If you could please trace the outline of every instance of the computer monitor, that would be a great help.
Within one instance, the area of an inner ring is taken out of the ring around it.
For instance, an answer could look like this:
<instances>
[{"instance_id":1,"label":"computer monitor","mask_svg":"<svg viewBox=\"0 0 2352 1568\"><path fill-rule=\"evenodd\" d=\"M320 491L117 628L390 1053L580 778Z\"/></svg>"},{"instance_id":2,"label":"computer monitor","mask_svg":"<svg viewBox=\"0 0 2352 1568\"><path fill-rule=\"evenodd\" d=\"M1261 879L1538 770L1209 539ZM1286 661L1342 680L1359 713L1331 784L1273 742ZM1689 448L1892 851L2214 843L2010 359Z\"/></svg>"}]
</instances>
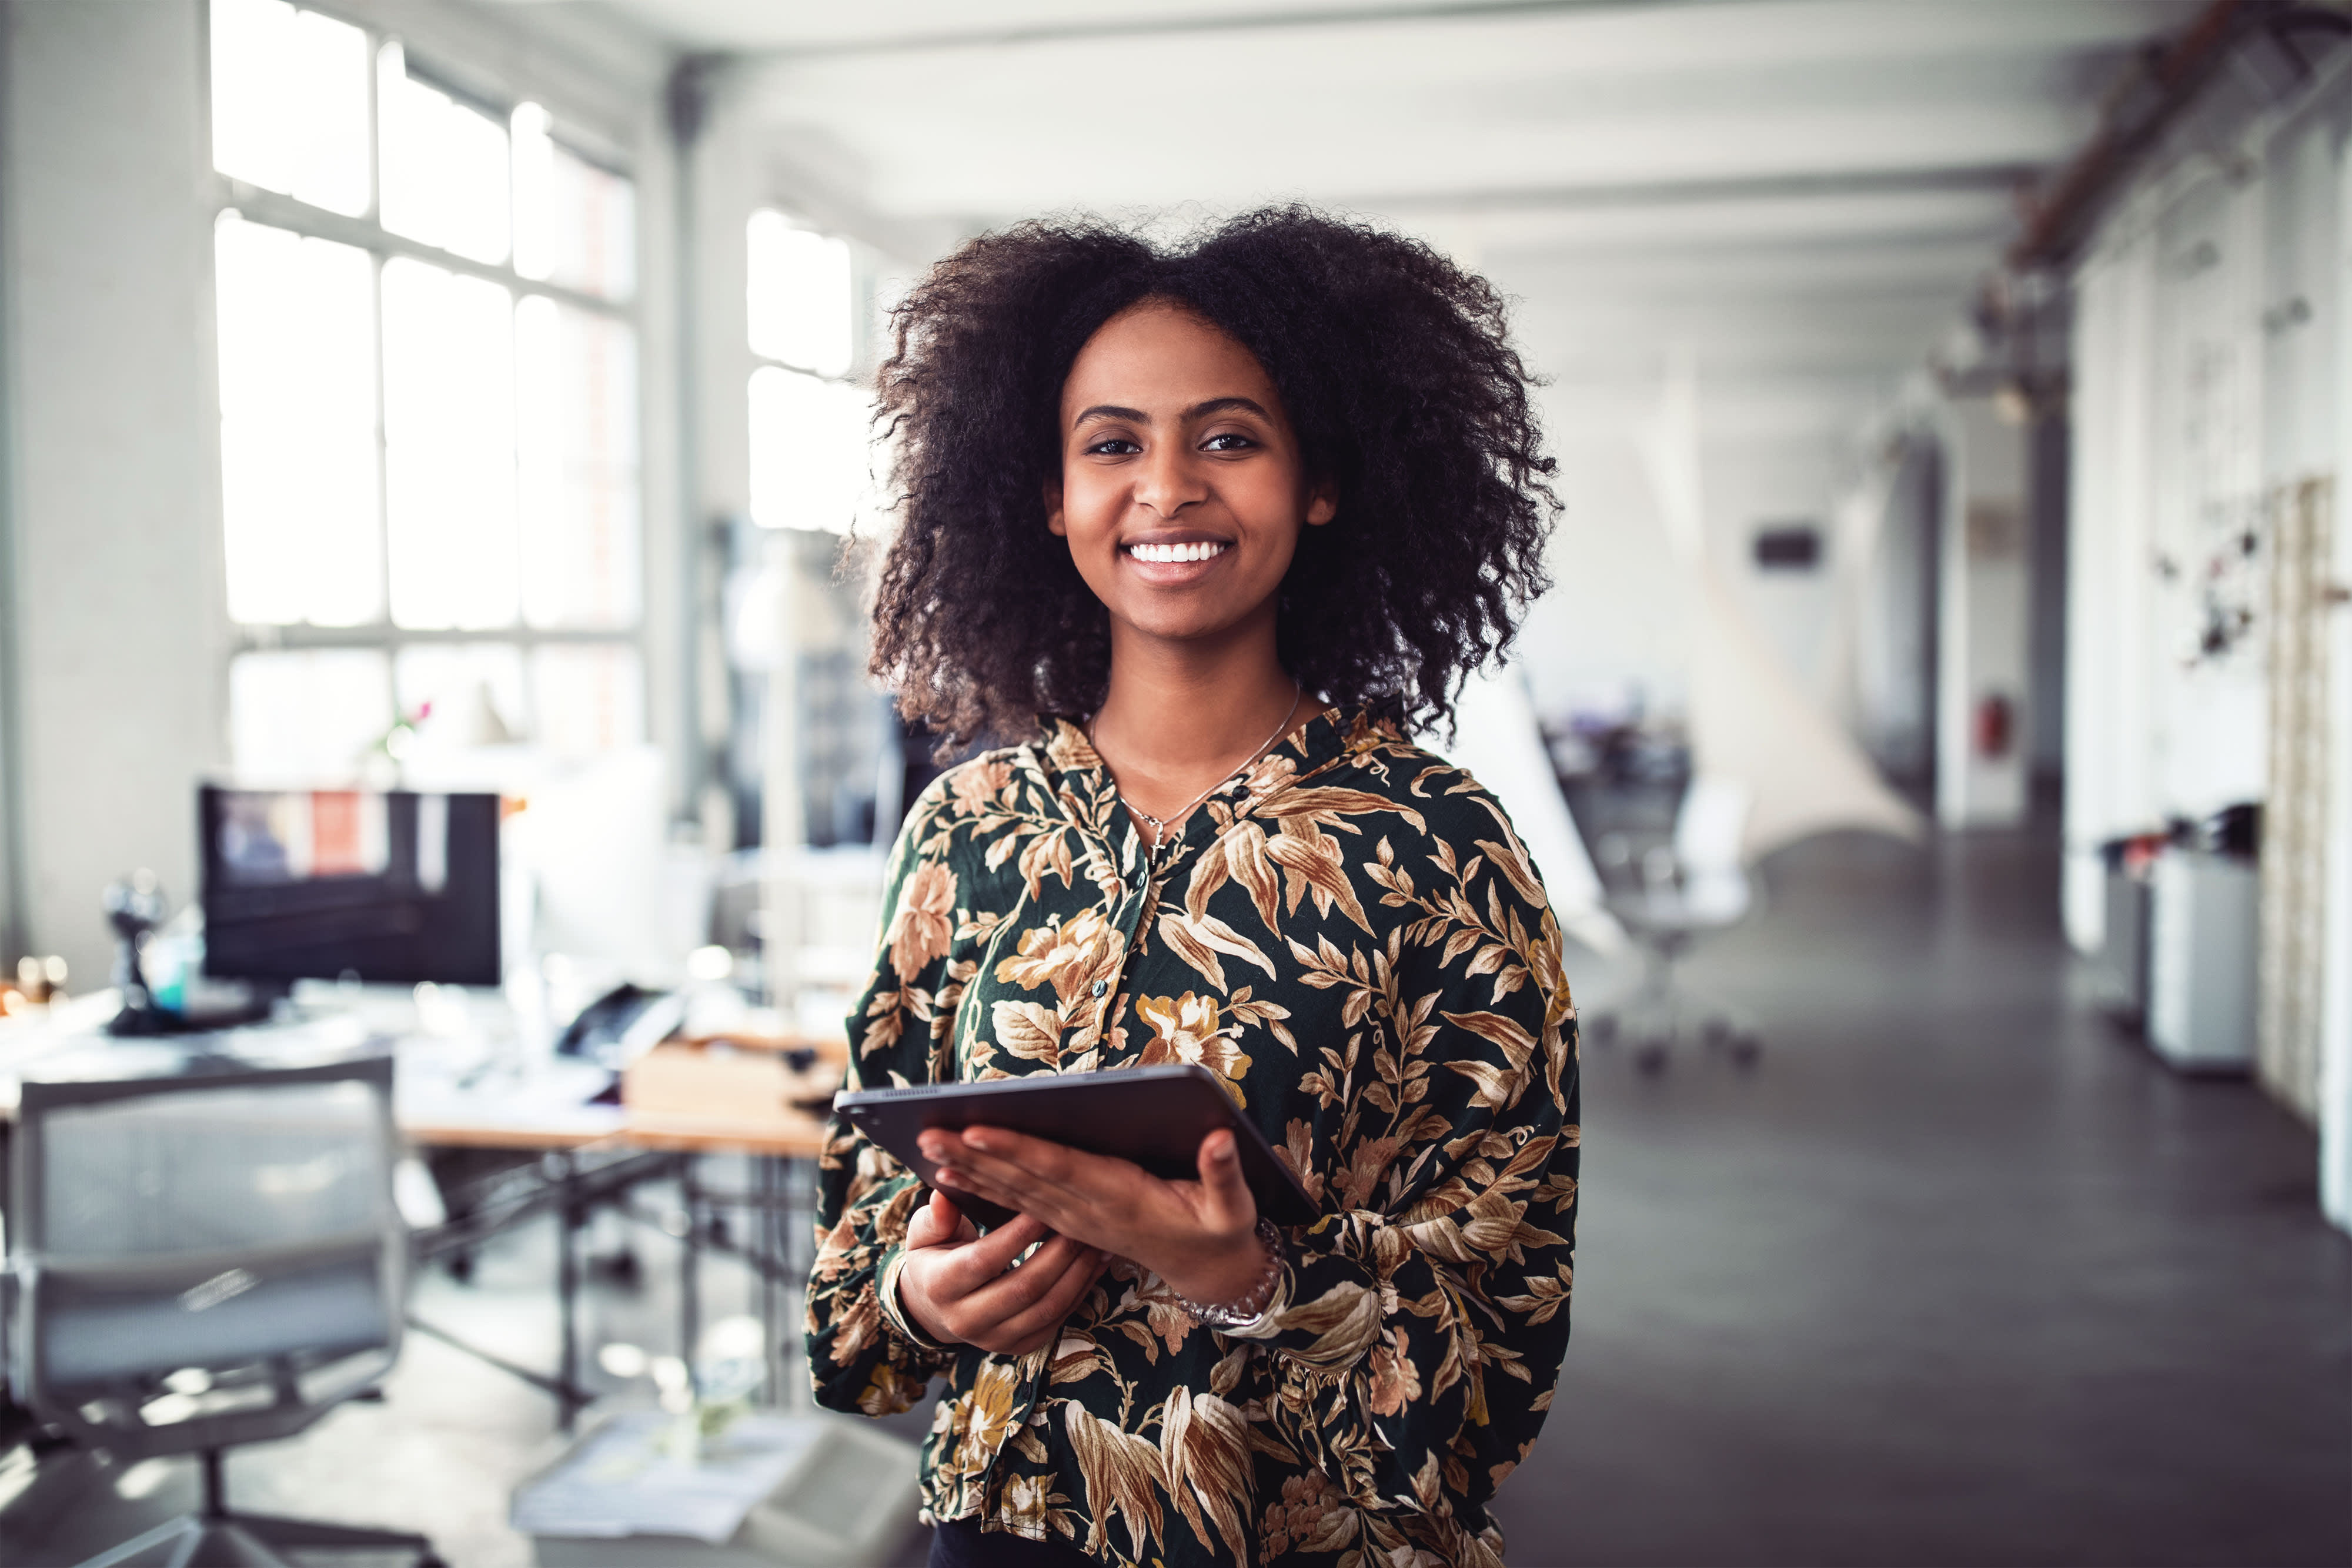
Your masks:
<instances>
[{"instance_id":1,"label":"computer monitor","mask_svg":"<svg viewBox=\"0 0 2352 1568\"><path fill-rule=\"evenodd\" d=\"M421 793L410 791L240 789L206 786L200 790L201 899L205 923L205 974L275 987L299 978L354 977L364 982L496 985L502 979L499 910L499 797L492 793Z\"/></svg>"}]
</instances>

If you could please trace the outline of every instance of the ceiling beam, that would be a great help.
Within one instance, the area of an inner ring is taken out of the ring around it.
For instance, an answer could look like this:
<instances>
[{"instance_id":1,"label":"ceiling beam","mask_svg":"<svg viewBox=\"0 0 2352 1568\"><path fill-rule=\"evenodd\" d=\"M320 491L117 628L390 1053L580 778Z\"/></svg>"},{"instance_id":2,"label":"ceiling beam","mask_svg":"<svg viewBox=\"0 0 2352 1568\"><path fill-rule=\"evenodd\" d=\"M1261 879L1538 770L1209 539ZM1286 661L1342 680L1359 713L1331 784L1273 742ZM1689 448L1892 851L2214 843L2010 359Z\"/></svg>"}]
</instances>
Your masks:
<instances>
[{"instance_id":1,"label":"ceiling beam","mask_svg":"<svg viewBox=\"0 0 2352 1568\"><path fill-rule=\"evenodd\" d=\"M1023 25L790 45L747 52L750 57L780 61L832 59L1156 37L1336 28L1614 10L1648 10L1669 5L1722 4L1724 0L1464 0L1460 5L1424 0L1394 5L1367 5L1325 9L1272 9L1227 15L1186 15Z\"/></svg>"},{"instance_id":2,"label":"ceiling beam","mask_svg":"<svg viewBox=\"0 0 2352 1568\"><path fill-rule=\"evenodd\" d=\"M1362 210L1402 214L1617 208L1947 191L2021 192L2043 172L2040 165L1998 162L1808 173L1798 172L1728 178L1473 190L1454 189L1349 197L1344 205Z\"/></svg>"}]
</instances>

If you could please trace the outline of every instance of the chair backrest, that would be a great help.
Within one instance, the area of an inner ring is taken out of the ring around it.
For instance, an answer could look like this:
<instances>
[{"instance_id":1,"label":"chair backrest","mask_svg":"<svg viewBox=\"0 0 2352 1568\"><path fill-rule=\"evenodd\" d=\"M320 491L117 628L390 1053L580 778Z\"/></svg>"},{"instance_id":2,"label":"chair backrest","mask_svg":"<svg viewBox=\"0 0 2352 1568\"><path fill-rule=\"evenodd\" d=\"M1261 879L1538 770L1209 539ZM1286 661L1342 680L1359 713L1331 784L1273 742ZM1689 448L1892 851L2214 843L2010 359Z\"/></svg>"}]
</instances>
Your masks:
<instances>
[{"instance_id":1,"label":"chair backrest","mask_svg":"<svg viewBox=\"0 0 2352 1568\"><path fill-rule=\"evenodd\" d=\"M1718 775L1701 774L1691 780L1678 811L1674 838L1674 856L1678 865L1683 903L1702 925L1729 925L1748 912L1751 891L1744 866L1743 838L1753 794L1745 783Z\"/></svg>"},{"instance_id":2,"label":"chair backrest","mask_svg":"<svg viewBox=\"0 0 2352 1568\"><path fill-rule=\"evenodd\" d=\"M1719 775L1702 774L1691 779L1677 814L1674 840L1675 852L1686 876L1740 870L1743 864L1742 841L1753 793L1744 782Z\"/></svg>"},{"instance_id":3,"label":"chair backrest","mask_svg":"<svg viewBox=\"0 0 2352 1568\"><path fill-rule=\"evenodd\" d=\"M405 1287L407 1239L392 1196L397 1143L391 1118L391 1060L376 1057L292 1069L246 1068L129 1082L25 1082L14 1151L10 1235L19 1296L10 1367L21 1399L39 1416L123 1457L216 1447L288 1435L383 1374L398 1351Z\"/></svg>"}]
</instances>

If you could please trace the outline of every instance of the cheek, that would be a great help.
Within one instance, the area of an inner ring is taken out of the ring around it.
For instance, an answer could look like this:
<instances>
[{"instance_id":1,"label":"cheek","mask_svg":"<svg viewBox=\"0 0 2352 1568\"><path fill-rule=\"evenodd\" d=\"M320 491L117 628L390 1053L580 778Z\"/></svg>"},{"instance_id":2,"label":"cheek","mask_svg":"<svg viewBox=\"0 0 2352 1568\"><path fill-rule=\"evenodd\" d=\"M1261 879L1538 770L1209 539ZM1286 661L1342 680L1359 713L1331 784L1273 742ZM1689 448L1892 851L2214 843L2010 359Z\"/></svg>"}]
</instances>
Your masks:
<instances>
[{"instance_id":1,"label":"cheek","mask_svg":"<svg viewBox=\"0 0 2352 1568\"><path fill-rule=\"evenodd\" d=\"M1305 526L1298 489L1287 473L1271 470L1251 476L1246 483L1229 493L1231 504L1267 554L1288 559Z\"/></svg>"},{"instance_id":2,"label":"cheek","mask_svg":"<svg viewBox=\"0 0 2352 1568\"><path fill-rule=\"evenodd\" d=\"M1075 549L1097 543L1116 529L1124 498L1124 488L1109 483L1100 472L1083 468L1065 474L1063 487L1063 528Z\"/></svg>"}]
</instances>

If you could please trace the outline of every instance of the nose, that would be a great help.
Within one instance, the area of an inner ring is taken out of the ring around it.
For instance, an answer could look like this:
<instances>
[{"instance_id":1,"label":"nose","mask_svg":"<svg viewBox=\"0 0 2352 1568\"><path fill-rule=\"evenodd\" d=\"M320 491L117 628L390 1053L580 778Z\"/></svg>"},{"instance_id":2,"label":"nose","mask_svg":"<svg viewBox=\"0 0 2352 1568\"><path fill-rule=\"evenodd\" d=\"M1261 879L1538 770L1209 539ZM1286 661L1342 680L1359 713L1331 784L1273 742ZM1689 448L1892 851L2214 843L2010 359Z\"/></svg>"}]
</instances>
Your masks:
<instances>
[{"instance_id":1,"label":"nose","mask_svg":"<svg viewBox=\"0 0 2352 1568\"><path fill-rule=\"evenodd\" d=\"M1208 488L1192 458L1192 455L1182 443L1155 443L1147 452L1139 470L1133 493L1136 502L1164 518L1173 520L1184 507L1207 499Z\"/></svg>"}]
</instances>

